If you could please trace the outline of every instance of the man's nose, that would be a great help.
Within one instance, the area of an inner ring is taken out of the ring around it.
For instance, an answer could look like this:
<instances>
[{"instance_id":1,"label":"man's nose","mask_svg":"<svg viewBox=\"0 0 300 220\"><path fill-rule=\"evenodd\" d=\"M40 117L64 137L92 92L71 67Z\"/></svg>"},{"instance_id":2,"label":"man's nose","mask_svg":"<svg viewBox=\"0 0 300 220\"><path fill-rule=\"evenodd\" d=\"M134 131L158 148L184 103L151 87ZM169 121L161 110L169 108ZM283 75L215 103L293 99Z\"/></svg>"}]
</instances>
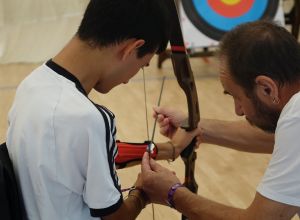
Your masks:
<instances>
[{"instance_id":1,"label":"man's nose","mask_svg":"<svg viewBox=\"0 0 300 220\"><path fill-rule=\"evenodd\" d=\"M236 115L240 116L244 116L244 112L242 106L237 102L235 102L235 111Z\"/></svg>"}]
</instances>

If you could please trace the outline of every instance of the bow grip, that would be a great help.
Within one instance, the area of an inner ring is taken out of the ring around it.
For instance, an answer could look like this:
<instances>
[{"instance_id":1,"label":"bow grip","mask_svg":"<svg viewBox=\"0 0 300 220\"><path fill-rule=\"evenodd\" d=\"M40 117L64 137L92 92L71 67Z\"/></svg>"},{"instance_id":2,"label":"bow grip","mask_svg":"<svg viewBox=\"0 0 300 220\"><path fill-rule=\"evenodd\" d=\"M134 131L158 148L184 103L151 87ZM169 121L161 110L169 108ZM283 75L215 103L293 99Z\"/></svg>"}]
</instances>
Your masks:
<instances>
[{"instance_id":1,"label":"bow grip","mask_svg":"<svg viewBox=\"0 0 300 220\"><path fill-rule=\"evenodd\" d=\"M184 184L191 192L196 193L197 193L198 189L198 185L195 180L194 174L195 166L195 160L197 159L197 155L194 149L196 142L196 138L194 138L190 144L186 147L184 151L181 152L181 157L184 162L185 166L185 180Z\"/></svg>"}]
</instances>

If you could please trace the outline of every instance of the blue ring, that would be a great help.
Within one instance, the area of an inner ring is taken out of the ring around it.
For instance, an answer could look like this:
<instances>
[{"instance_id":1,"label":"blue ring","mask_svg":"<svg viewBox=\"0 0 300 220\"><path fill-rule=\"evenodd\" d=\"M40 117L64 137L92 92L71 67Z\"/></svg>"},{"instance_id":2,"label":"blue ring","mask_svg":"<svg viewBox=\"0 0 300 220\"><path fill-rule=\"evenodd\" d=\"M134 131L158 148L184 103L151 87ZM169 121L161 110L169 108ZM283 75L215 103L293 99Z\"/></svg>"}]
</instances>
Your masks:
<instances>
[{"instance_id":1,"label":"blue ring","mask_svg":"<svg viewBox=\"0 0 300 220\"><path fill-rule=\"evenodd\" d=\"M260 19L263 15L266 9L268 4L268 0L260 0L254 1L253 5L249 11L243 15L238 17L233 18L229 18L221 15L215 12L210 6L206 0L192 0L197 13L204 19L207 23L216 28L224 31L228 31L235 27L236 26L242 23L253 21Z\"/></svg>"}]
</instances>

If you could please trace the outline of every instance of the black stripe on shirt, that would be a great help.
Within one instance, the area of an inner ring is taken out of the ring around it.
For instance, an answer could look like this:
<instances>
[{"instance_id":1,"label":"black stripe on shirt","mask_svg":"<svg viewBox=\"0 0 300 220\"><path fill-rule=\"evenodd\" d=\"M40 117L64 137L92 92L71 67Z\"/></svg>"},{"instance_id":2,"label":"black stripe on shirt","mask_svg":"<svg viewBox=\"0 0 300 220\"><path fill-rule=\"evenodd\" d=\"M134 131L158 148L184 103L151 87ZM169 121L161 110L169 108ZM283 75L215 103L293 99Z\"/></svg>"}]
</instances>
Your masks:
<instances>
[{"instance_id":1,"label":"black stripe on shirt","mask_svg":"<svg viewBox=\"0 0 300 220\"><path fill-rule=\"evenodd\" d=\"M67 70L54 62L53 63L52 59L51 59L46 62L46 66L47 66L55 72L60 75L66 78L75 83L77 89L83 94L87 97L87 94L80 82L76 77Z\"/></svg>"},{"instance_id":2,"label":"black stripe on shirt","mask_svg":"<svg viewBox=\"0 0 300 220\"><path fill-rule=\"evenodd\" d=\"M114 168L115 161L112 152L110 152L110 134L116 132L116 127L115 129L114 121L115 115L109 110L105 107L94 103L93 101L88 98L88 96L80 82L73 74L50 59L46 63L46 65L56 73L75 83L76 87L83 95L87 97L98 110L101 113L105 123L106 133L106 142L107 156L108 162L110 169L110 173L114 184L116 188L121 194L121 190L119 185L118 184L118 177L115 173ZM114 136L112 141L113 145L115 143ZM113 148L117 148L118 147L112 145L111 147ZM110 120L111 124L111 126L109 125L109 121L107 120ZM103 112L106 112L108 116L107 117L105 113Z\"/></svg>"},{"instance_id":3,"label":"black stripe on shirt","mask_svg":"<svg viewBox=\"0 0 300 220\"><path fill-rule=\"evenodd\" d=\"M123 202L123 198L121 194L120 198L117 203L109 207L102 209L90 209L90 213L92 217L100 217L109 215L113 213L118 210L121 206Z\"/></svg>"},{"instance_id":4,"label":"black stripe on shirt","mask_svg":"<svg viewBox=\"0 0 300 220\"><path fill-rule=\"evenodd\" d=\"M111 132L113 136L114 137L116 133L116 127L114 125L114 121L115 115L108 109L104 106L97 105L102 109L109 115L111 115L110 120L111 128Z\"/></svg>"},{"instance_id":5,"label":"black stripe on shirt","mask_svg":"<svg viewBox=\"0 0 300 220\"><path fill-rule=\"evenodd\" d=\"M110 150L110 131L108 119L103 109L98 106L97 107L97 108L102 115L103 118L105 123L106 131L106 148L108 157L107 157L110 170L110 173L114 184L116 188L121 194L121 190L117 180L115 177L114 164L114 159L112 154ZM115 143L112 139L112 144L116 144Z\"/></svg>"}]
</instances>

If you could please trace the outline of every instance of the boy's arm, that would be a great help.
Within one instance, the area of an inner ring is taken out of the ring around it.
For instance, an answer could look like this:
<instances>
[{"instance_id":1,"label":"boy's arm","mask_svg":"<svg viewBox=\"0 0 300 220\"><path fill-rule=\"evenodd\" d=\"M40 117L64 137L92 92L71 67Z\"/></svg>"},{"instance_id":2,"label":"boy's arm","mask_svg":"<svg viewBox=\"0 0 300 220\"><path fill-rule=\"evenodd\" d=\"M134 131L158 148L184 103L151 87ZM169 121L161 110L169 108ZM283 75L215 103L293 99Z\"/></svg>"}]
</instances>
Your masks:
<instances>
[{"instance_id":1,"label":"boy's arm","mask_svg":"<svg viewBox=\"0 0 300 220\"><path fill-rule=\"evenodd\" d=\"M133 143L117 141L118 153L115 160L116 165L118 169L119 169L132 166L138 164L140 164L142 157L145 152L148 148L150 151L152 159L156 159L158 153L158 149L156 145L153 143L149 141L145 141L144 143Z\"/></svg>"},{"instance_id":2,"label":"boy's arm","mask_svg":"<svg viewBox=\"0 0 300 220\"><path fill-rule=\"evenodd\" d=\"M136 165L140 163L142 159L143 155L147 150L150 144L150 148L151 156L153 159L160 160L169 160L173 161L178 157L180 153L184 148L185 147L178 147L175 143L175 145L171 141L163 143L155 143L155 144L148 141L147 141L143 143L127 143L118 141L117 143L118 149L118 154L115 160L115 162L118 168L119 169Z\"/></svg>"},{"instance_id":3,"label":"boy's arm","mask_svg":"<svg viewBox=\"0 0 300 220\"><path fill-rule=\"evenodd\" d=\"M141 190L136 189L129 192L128 198L124 200L123 204L121 206L117 211L112 214L107 216L103 216L102 219L107 220L121 220L119 219L126 220L134 220L145 206L147 202Z\"/></svg>"}]
</instances>

